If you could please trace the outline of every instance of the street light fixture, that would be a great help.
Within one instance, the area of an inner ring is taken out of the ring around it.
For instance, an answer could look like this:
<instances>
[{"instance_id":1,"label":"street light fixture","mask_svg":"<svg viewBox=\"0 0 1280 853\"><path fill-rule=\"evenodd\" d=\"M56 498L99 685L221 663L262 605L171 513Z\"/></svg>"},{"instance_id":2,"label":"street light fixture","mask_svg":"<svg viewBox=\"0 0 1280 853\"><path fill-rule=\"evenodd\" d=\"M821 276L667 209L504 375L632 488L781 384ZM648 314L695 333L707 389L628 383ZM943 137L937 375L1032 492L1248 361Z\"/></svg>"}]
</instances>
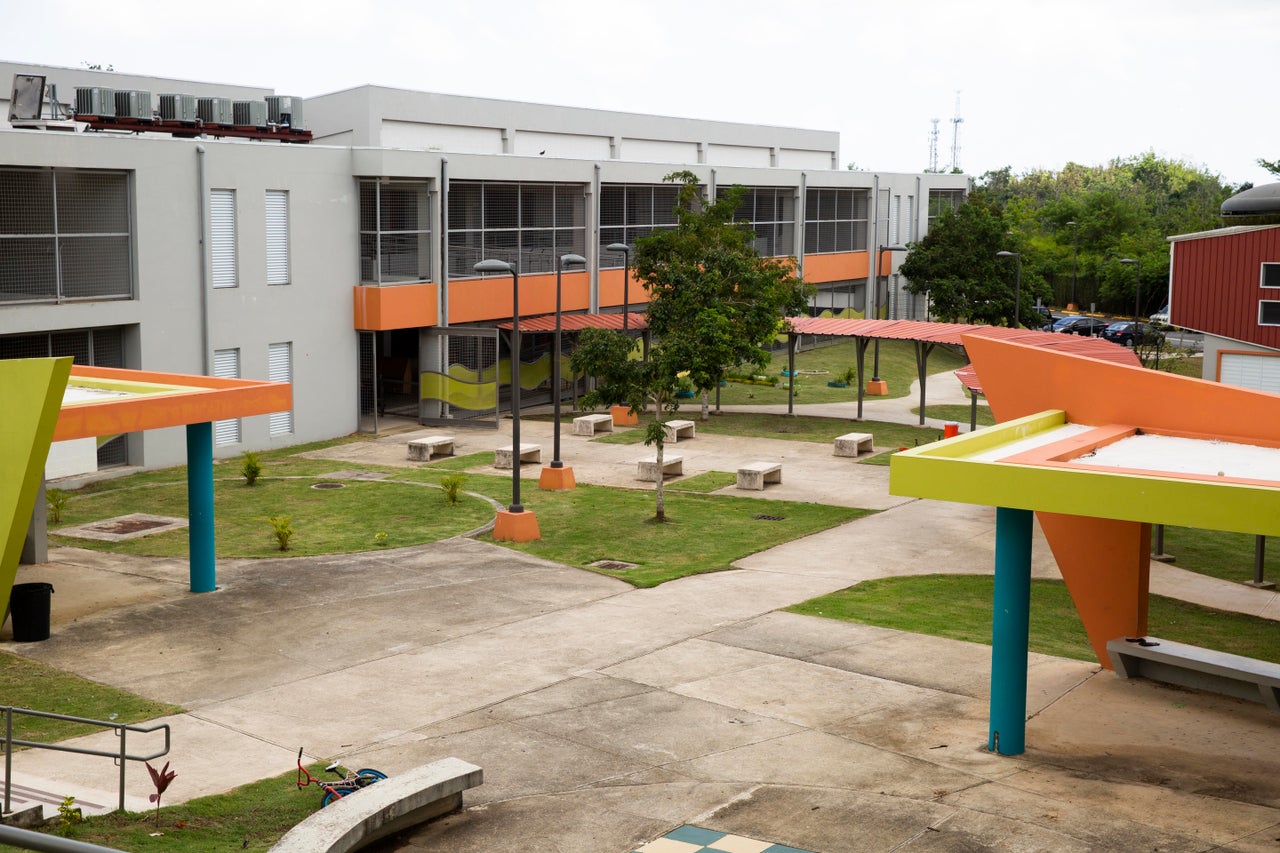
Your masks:
<instances>
[{"instance_id":1,"label":"street light fixture","mask_svg":"<svg viewBox=\"0 0 1280 853\"><path fill-rule=\"evenodd\" d=\"M1140 259L1125 258L1118 261L1122 264L1130 264L1135 265L1135 299L1134 330L1135 348L1138 335L1138 329L1137 325L1140 315L1140 287L1141 283L1140 274Z\"/></svg>"},{"instance_id":2,"label":"street light fixture","mask_svg":"<svg viewBox=\"0 0 1280 853\"><path fill-rule=\"evenodd\" d=\"M525 509L521 503L520 488L520 365L519 292L518 271L514 265L498 259L485 259L474 265L473 270L478 273L507 273L513 277L513 325L511 343L512 418L513 422L512 439L512 501L507 511L513 516L525 513ZM515 537L500 535L500 525L496 525L494 531L495 539ZM533 527L536 533L536 520ZM540 538L534 534L533 539Z\"/></svg>"},{"instance_id":3,"label":"street light fixture","mask_svg":"<svg viewBox=\"0 0 1280 853\"><path fill-rule=\"evenodd\" d=\"M628 330L629 302L629 267L632 249L630 245L621 242L609 244L605 247L606 251L615 252L620 252L624 254L623 330L626 334Z\"/></svg>"},{"instance_id":4,"label":"street light fixture","mask_svg":"<svg viewBox=\"0 0 1280 853\"><path fill-rule=\"evenodd\" d=\"M1074 221L1069 221L1065 224L1071 227L1073 232L1073 272L1070 308L1074 310L1076 307L1076 297L1078 266L1078 223Z\"/></svg>"},{"instance_id":5,"label":"street light fixture","mask_svg":"<svg viewBox=\"0 0 1280 853\"><path fill-rule=\"evenodd\" d=\"M1021 254L1008 251L1001 251L996 253L996 258L1002 258L1011 257L1016 259L1016 275L1014 329L1021 329L1020 320L1020 300L1021 266Z\"/></svg>"},{"instance_id":6,"label":"street light fixture","mask_svg":"<svg viewBox=\"0 0 1280 853\"><path fill-rule=\"evenodd\" d=\"M552 381L554 424L553 459L550 465L550 469L564 469L564 463L560 460L561 404L562 314L562 271L565 266L585 266L587 262L583 256L575 254L564 254L556 257L556 321L554 338L552 368ZM541 479L542 488L569 488L574 485L572 472L566 473L558 473Z\"/></svg>"}]
</instances>

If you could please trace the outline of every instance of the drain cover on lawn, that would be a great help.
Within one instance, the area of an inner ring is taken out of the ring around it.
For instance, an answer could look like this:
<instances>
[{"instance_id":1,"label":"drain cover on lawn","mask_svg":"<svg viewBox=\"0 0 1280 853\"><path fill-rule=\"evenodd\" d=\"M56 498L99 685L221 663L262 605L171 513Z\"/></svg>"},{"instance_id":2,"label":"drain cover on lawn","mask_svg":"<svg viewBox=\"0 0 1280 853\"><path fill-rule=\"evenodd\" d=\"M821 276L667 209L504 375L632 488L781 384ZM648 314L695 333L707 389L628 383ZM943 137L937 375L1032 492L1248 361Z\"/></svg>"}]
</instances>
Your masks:
<instances>
[{"instance_id":1,"label":"drain cover on lawn","mask_svg":"<svg viewBox=\"0 0 1280 853\"><path fill-rule=\"evenodd\" d=\"M332 482L324 482L312 484L310 488L320 490L326 490L341 489L345 488L345 484Z\"/></svg>"},{"instance_id":2,"label":"drain cover on lawn","mask_svg":"<svg viewBox=\"0 0 1280 853\"><path fill-rule=\"evenodd\" d=\"M779 521L784 520L784 517L780 516L771 515L763 514L759 514L754 516L754 520Z\"/></svg>"},{"instance_id":3,"label":"drain cover on lawn","mask_svg":"<svg viewBox=\"0 0 1280 853\"><path fill-rule=\"evenodd\" d=\"M121 541L182 528L188 525L187 519L152 515L138 513L116 517L78 526L62 528L50 532L65 536L102 541Z\"/></svg>"},{"instance_id":4,"label":"drain cover on lawn","mask_svg":"<svg viewBox=\"0 0 1280 853\"><path fill-rule=\"evenodd\" d=\"M609 570L622 571L637 567L638 564L614 560L600 560L588 564L589 566Z\"/></svg>"}]
</instances>

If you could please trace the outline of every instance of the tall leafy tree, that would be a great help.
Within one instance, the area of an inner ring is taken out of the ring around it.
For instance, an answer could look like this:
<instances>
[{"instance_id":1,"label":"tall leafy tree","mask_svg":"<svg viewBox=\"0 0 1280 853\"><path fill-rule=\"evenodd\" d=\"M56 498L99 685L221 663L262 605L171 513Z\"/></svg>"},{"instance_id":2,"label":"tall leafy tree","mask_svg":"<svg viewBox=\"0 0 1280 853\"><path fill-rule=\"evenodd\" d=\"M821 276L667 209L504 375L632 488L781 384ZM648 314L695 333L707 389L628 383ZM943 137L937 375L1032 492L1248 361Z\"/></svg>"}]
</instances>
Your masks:
<instances>
[{"instance_id":1,"label":"tall leafy tree","mask_svg":"<svg viewBox=\"0 0 1280 853\"><path fill-rule=\"evenodd\" d=\"M794 260L761 257L754 245L754 233L749 225L732 220L746 190L736 186L720 200L703 201L697 175L683 170L667 176L666 180L680 183L675 226L635 241L635 273L649 293L648 325L654 340L646 362L632 358L632 340L616 332L597 330L584 331L573 357L574 369L594 375L598 384L587 400L591 404L629 405L635 411L652 405L657 418L648 428L645 443L655 446L659 472L663 461L666 417L678 410L677 386L682 375L698 390L704 392L717 386L727 369L744 363L765 367L769 354L763 349L784 327L786 316L798 314L806 308L806 288L794 273ZM657 519L665 519L661 477L656 485Z\"/></svg>"}]
</instances>

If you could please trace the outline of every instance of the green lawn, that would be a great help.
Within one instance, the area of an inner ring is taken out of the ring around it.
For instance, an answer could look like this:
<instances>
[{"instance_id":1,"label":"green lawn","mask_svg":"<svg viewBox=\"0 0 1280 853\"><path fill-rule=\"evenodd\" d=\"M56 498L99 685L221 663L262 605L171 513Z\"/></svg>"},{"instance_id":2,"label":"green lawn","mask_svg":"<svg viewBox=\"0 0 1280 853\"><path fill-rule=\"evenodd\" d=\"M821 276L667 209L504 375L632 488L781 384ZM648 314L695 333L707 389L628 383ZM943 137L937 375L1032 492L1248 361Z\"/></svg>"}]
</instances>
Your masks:
<instances>
[{"instance_id":1,"label":"green lawn","mask_svg":"<svg viewBox=\"0 0 1280 853\"><path fill-rule=\"evenodd\" d=\"M541 492L526 505L536 512L542 538L536 542L502 544L546 559L614 576L640 587L651 587L679 577L728 569L733 561L772 546L867 515L870 511L805 503L683 493L675 482L665 493L666 524L656 524L654 491L619 489L586 485L564 492ZM617 572L589 567L589 562L612 560L638 564L636 568ZM760 519L761 514L780 518Z\"/></svg>"},{"instance_id":2,"label":"green lawn","mask_svg":"<svg viewBox=\"0 0 1280 853\"><path fill-rule=\"evenodd\" d=\"M1229 581L1240 582L1252 580L1254 576L1255 546L1256 536L1249 534L1195 529L1169 526L1165 528L1164 551L1176 558L1177 567ZM1280 542L1275 537L1268 539L1264 557L1264 579L1275 582L1280 581Z\"/></svg>"},{"instance_id":3,"label":"green lawn","mask_svg":"<svg viewBox=\"0 0 1280 853\"><path fill-rule=\"evenodd\" d=\"M135 723L182 712L179 707L153 701L91 681L16 655L0 652L0 702L12 706L110 722ZM47 743L101 731L101 727L21 715L14 716L14 738Z\"/></svg>"},{"instance_id":4,"label":"green lawn","mask_svg":"<svg viewBox=\"0 0 1280 853\"><path fill-rule=\"evenodd\" d=\"M794 612L979 643L991 643L993 579L990 575L930 575L874 580L787 608ZM1149 632L1154 636L1273 662L1280 662L1280 634L1275 621L1207 608L1151 594L1149 601ZM1030 618L1031 651L1089 661L1096 660L1070 596L1062 581L1032 580Z\"/></svg>"}]
</instances>

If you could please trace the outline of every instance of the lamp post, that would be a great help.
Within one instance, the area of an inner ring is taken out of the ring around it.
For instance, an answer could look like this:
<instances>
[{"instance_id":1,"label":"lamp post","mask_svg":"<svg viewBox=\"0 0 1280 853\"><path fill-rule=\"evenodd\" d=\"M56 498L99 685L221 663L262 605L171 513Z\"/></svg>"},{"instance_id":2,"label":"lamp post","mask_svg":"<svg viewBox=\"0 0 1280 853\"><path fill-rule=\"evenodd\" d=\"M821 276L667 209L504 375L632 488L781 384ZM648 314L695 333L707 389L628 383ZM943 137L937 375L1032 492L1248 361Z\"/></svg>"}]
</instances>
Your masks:
<instances>
[{"instance_id":1,"label":"lamp post","mask_svg":"<svg viewBox=\"0 0 1280 853\"><path fill-rule=\"evenodd\" d=\"M1078 264L1078 223L1074 221L1069 221L1065 224L1071 227L1073 232L1073 274L1070 307L1073 311L1076 307L1077 284Z\"/></svg>"},{"instance_id":2,"label":"lamp post","mask_svg":"<svg viewBox=\"0 0 1280 853\"><path fill-rule=\"evenodd\" d=\"M1134 333L1135 349L1137 345L1138 329L1138 325L1140 314L1140 259L1124 258L1119 261L1122 264L1131 264L1135 266L1135 298Z\"/></svg>"},{"instance_id":3,"label":"lamp post","mask_svg":"<svg viewBox=\"0 0 1280 853\"><path fill-rule=\"evenodd\" d=\"M512 438L512 502L508 508L509 517L525 515L525 509L521 503L520 488L520 366L519 295L518 271L514 265L497 259L485 259L474 265L476 273L506 273L512 275L513 287L513 326L511 344L512 417L513 421ZM514 539L518 541L526 541L528 530L522 519L512 523L509 529L502 524L503 518L499 512L499 520L494 529L494 539ZM535 539L540 538L537 534L536 520L532 521L533 536L527 538Z\"/></svg>"},{"instance_id":4,"label":"lamp post","mask_svg":"<svg viewBox=\"0 0 1280 853\"><path fill-rule=\"evenodd\" d=\"M1007 251L1001 251L996 253L996 258L1002 258L1011 257L1016 259L1015 311L1014 324L1014 329L1020 329L1020 292L1021 270L1021 254Z\"/></svg>"},{"instance_id":5,"label":"lamp post","mask_svg":"<svg viewBox=\"0 0 1280 853\"><path fill-rule=\"evenodd\" d=\"M612 243L605 247L606 251L615 252L620 252L624 254L624 276L623 327L624 335L628 331L629 297L629 266L632 249L630 245L623 243Z\"/></svg>"},{"instance_id":6,"label":"lamp post","mask_svg":"<svg viewBox=\"0 0 1280 853\"><path fill-rule=\"evenodd\" d=\"M884 252L907 251L904 246L885 246L877 245L875 257L875 267L871 280L873 284L873 307L872 314L878 320L879 310L879 275ZM870 393L884 395L888 393L887 386L879 376L880 352L880 338L876 337L873 343L873 377L868 385ZM874 387L870 383L875 383Z\"/></svg>"},{"instance_id":7,"label":"lamp post","mask_svg":"<svg viewBox=\"0 0 1280 853\"><path fill-rule=\"evenodd\" d=\"M565 266L585 266L586 260L583 256L575 254L564 254L556 256L556 320L553 349L552 380L554 423L553 458L550 464L551 472L544 468L540 481L540 487L551 489L565 489L575 486L572 470L564 468L564 463L560 460L561 402L562 315L562 271Z\"/></svg>"}]
</instances>

